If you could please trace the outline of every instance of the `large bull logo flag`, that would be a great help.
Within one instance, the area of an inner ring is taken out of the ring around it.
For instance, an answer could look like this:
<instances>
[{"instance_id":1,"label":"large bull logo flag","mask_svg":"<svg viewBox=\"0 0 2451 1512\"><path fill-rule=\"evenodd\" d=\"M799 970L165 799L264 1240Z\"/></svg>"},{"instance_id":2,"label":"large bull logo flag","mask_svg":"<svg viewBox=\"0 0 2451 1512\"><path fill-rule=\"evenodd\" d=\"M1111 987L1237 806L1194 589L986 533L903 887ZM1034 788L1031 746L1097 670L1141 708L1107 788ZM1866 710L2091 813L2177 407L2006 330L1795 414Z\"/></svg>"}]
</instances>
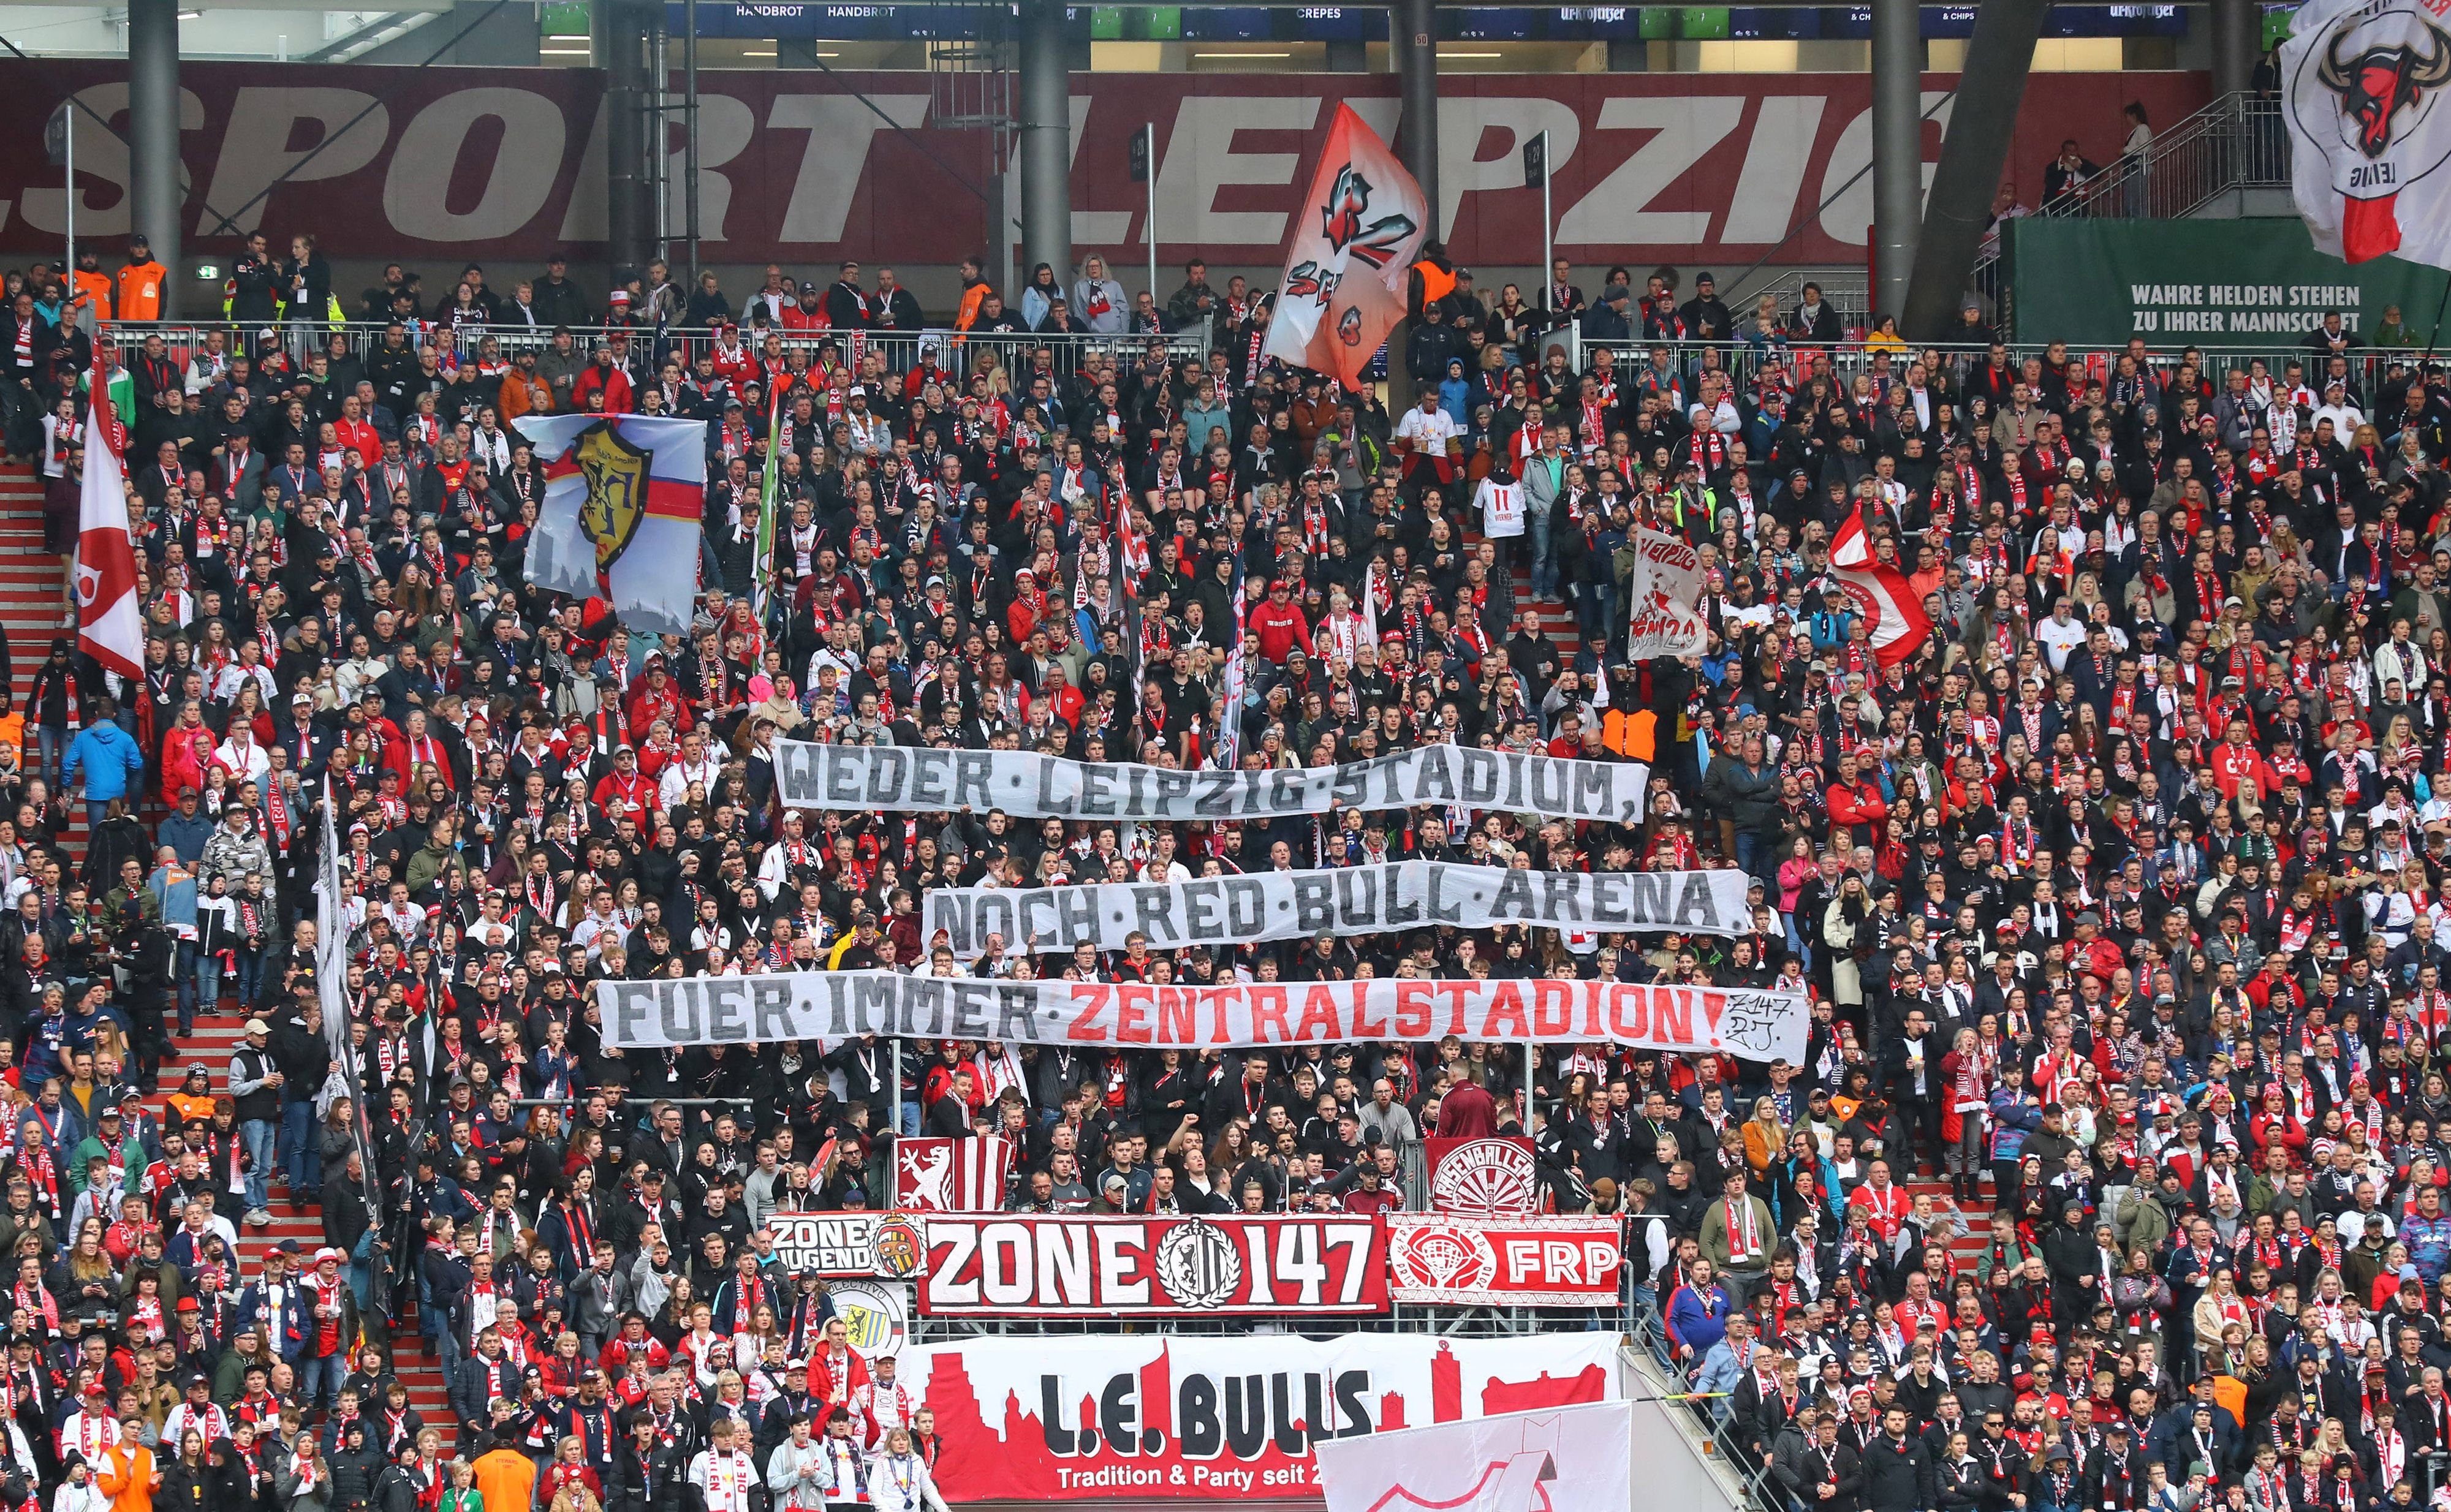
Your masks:
<instances>
[{"instance_id":1,"label":"large bull logo flag","mask_svg":"<svg viewBox=\"0 0 2451 1512\"><path fill-rule=\"evenodd\" d=\"M1265 345L1266 354L1358 386L1363 370L1403 312L1405 281L1423 240L1428 214L1421 189L1382 141L1348 106L1341 106L1314 176L1307 213L1298 218Z\"/></svg>"},{"instance_id":2,"label":"large bull logo flag","mask_svg":"<svg viewBox=\"0 0 2451 1512\"><path fill-rule=\"evenodd\" d=\"M2355 265L2388 254L2441 267L2451 262L2451 115L2441 100L2451 80L2451 34L2436 17L2441 0L2315 0L2299 10L2281 56L2287 116L2294 142L2293 194L2317 247Z\"/></svg>"}]
</instances>

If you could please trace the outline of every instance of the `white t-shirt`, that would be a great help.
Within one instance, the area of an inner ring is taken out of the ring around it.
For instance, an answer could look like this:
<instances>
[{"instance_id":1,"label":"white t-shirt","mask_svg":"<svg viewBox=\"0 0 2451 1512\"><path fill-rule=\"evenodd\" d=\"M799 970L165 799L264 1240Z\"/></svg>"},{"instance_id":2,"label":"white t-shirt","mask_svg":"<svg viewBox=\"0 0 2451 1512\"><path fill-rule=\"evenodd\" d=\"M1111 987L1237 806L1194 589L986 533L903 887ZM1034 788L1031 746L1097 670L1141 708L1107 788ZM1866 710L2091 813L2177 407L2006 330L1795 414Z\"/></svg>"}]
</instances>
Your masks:
<instances>
[{"instance_id":1,"label":"white t-shirt","mask_svg":"<svg viewBox=\"0 0 2451 1512\"><path fill-rule=\"evenodd\" d=\"M1492 477L1484 477L1478 486L1476 502L1483 516L1483 535L1489 538L1498 539L1522 536L1525 528L1524 490L1519 480L1501 483Z\"/></svg>"},{"instance_id":2,"label":"white t-shirt","mask_svg":"<svg viewBox=\"0 0 2451 1512\"><path fill-rule=\"evenodd\" d=\"M2085 644L2088 635L2088 627L2085 621L2072 618L2064 625L2054 616L2035 624L2032 636L2046 646L2048 658L2054 673L2063 670L2069 656L2072 650Z\"/></svg>"},{"instance_id":3,"label":"white t-shirt","mask_svg":"<svg viewBox=\"0 0 2451 1512\"><path fill-rule=\"evenodd\" d=\"M1410 441L1418 454L1433 458L1443 458L1448 455L1449 442L1461 435L1461 429L1450 416L1441 409L1422 410L1418 407L1406 411L1396 426L1395 436Z\"/></svg>"}]
</instances>

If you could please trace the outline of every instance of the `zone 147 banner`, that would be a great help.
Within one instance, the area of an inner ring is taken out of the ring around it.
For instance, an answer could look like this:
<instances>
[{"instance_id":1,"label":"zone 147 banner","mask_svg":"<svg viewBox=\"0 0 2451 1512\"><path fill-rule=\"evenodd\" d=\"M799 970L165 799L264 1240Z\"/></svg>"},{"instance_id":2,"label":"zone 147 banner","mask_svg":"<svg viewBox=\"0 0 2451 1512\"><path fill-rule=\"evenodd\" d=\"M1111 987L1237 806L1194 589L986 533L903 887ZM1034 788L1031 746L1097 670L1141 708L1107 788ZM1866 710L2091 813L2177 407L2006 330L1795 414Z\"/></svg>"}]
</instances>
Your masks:
<instances>
[{"instance_id":1,"label":"zone 147 banner","mask_svg":"<svg viewBox=\"0 0 2451 1512\"><path fill-rule=\"evenodd\" d=\"M774 750L778 795L787 807L909 812L1001 810L1017 817L1070 817L1148 821L1245 820L1433 805L1536 813L1545 816L1631 824L1642 820L1650 769L1641 763L1595 761L1444 745L1424 746L1339 766L1268 771L1181 770L1136 764L1086 762L1028 752L778 742Z\"/></svg>"},{"instance_id":2,"label":"zone 147 banner","mask_svg":"<svg viewBox=\"0 0 2451 1512\"><path fill-rule=\"evenodd\" d=\"M988 1338L912 1348L900 1356L900 1382L934 1415L946 1447L934 1474L944 1496L955 1504L1105 1501L1317 1502L1314 1446L1400 1429L1623 1398L1616 1332L1577 1330L1520 1339L1439 1338L1417 1334L1350 1333L1328 1339L1105 1334L1064 1338Z\"/></svg>"},{"instance_id":3,"label":"zone 147 banner","mask_svg":"<svg viewBox=\"0 0 2451 1512\"><path fill-rule=\"evenodd\" d=\"M1123 950L1135 933L1157 949L1369 933L1444 925L1476 931L1505 923L1577 929L1660 931L1733 935L1749 932L1748 878L1741 871L1624 873L1547 872L1416 860L1312 871L1264 873L1167 883L1116 883L1025 889L940 889L926 894L921 937L932 945L941 930L958 959L983 954L992 934L1012 948L1057 953L1086 943L1106 951Z\"/></svg>"},{"instance_id":4,"label":"zone 147 banner","mask_svg":"<svg viewBox=\"0 0 2451 1512\"><path fill-rule=\"evenodd\" d=\"M1811 1022L1805 995L1763 991L1583 980L1433 980L1387 978L1337 982L1202 986L917 976L878 970L599 981L597 990L603 1041L612 1050L830 1039L870 1034L918 1039L995 1039L1007 1044L1177 1049L1287 1048L1367 1041L1433 1042L1443 1037L1496 1043L1608 1043L1673 1051L1801 1061Z\"/></svg>"},{"instance_id":5,"label":"zone 147 banner","mask_svg":"<svg viewBox=\"0 0 2451 1512\"><path fill-rule=\"evenodd\" d=\"M1389 1302L1382 1229L1366 1216L1163 1217L931 1214L927 1222L928 1275L918 1294L924 1315L1154 1316L1384 1312Z\"/></svg>"}]
</instances>

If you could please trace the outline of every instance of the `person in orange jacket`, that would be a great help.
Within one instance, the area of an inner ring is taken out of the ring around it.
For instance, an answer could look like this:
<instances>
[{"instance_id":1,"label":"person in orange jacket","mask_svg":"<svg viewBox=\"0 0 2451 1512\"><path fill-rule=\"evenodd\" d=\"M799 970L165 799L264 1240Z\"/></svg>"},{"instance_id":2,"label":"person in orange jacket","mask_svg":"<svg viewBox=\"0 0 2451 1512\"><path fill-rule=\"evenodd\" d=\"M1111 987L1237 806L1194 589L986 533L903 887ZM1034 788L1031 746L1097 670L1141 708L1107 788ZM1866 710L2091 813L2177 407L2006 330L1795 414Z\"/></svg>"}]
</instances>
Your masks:
<instances>
[{"instance_id":1,"label":"person in orange jacket","mask_svg":"<svg viewBox=\"0 0 2451 1512\"><path fill-rule=\"evenodd\" d=\"M130 236L127 264L116 274L116 318L123 321L153 321L161 319L168 269L152 256L147 238L141 233Z\"/></svg>"},{"instance_id":2,"label":"person in orange jacket","mask_svg":"<svg viewBox=\"0 0 2451 1512\"><path fill-rule=\"evenodd\" d=\"M102 1456L95 1469L96 1488L110 1499L111 1512L151 1512L152 1497L162 1479L152 1452L139 1441L144 1423L140 1413L128 1413L122 1418L120 1438Z\"/></svg>"},{"instance_id":3,"label":"person in orange jacket","mask_svg":"<svg viewBox=\"0 0 2451 1512\"><path fill-rule=\"evenodd\" d=\"M72 274L73 303L79 308L90 306L98 322L113 319L113 284L111 278L101 271L99 251L89 245L78 248L77 265Z\"/></svg>"}]
</instances>

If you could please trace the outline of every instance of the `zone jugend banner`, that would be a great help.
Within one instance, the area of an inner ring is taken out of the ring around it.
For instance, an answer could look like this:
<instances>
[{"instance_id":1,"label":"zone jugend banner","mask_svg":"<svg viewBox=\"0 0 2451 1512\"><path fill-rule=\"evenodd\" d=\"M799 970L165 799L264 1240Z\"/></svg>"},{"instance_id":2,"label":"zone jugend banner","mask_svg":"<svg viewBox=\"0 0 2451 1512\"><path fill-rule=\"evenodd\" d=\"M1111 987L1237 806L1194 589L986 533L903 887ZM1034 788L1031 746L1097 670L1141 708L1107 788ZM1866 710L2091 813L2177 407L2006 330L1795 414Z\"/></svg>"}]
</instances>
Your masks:
<instances>
[{"instance_id":1,"label":"zone jugend banner","mask_svg":"<svg viewBox=\"0 0 2451 1512\"><path fill-rule=\"evenodd\" d=\"M1632 824L1641 821L1650 769L1641 763L1594 761L1443 745L1403 751L1341 766L1251 772L1079 761L1034 753L887 746L854 746L778 741L774 756L779 796L789 808L910 812L1001 810L1017 817L1069 817L1151 821L1247 820L1436 805L1528 812L1555 817Z\"/></svg>"},{"instance_id":2,"label":"zone jugend banner","mask_svg":"<svg viewBox=\"0 0 2451 1512\"><path fill-rule=\"evenodd\" d=\"M1442 981L1401 978L1335 982L1192 986L917 976L857 970L602 982L596 988L604 1043L621 1050L704 1044L756 1044L867 1035L924 1039L994 1039L1007 1044L1199 1049L1285 1048L1366 1041L1434 1042L1447 1035L1491 1043L1608 1043L1687 1053L1724 1053L1750 1060L1802 1059L1810 1024L1810 1002L1802 993L1582 980Z\"/></svg>"},{"instance_id":3,"label":"zone jugend banner","mask_svg":"<svg viewBox=\"0 0 2451 1512\"><path fill-rule=\"evenodd\" d=\"M944 888L926 894L921 938L933 945L941 929L956 957L967 960L983 954L992 934L1011 949L1065 952L1083 943L1117 952L1137 933L1154 949L1233 945L1329 934L1355 935L1442 925L1476 931L1505 924L1598 931L1668 931L1730 935L1750 932L1746 874L1738 871L1631 873L1549 872L1416 860L1312 871L1263 873L1170 883L1113 883L1023 889Z\"/></svg>"}]
</instances>

